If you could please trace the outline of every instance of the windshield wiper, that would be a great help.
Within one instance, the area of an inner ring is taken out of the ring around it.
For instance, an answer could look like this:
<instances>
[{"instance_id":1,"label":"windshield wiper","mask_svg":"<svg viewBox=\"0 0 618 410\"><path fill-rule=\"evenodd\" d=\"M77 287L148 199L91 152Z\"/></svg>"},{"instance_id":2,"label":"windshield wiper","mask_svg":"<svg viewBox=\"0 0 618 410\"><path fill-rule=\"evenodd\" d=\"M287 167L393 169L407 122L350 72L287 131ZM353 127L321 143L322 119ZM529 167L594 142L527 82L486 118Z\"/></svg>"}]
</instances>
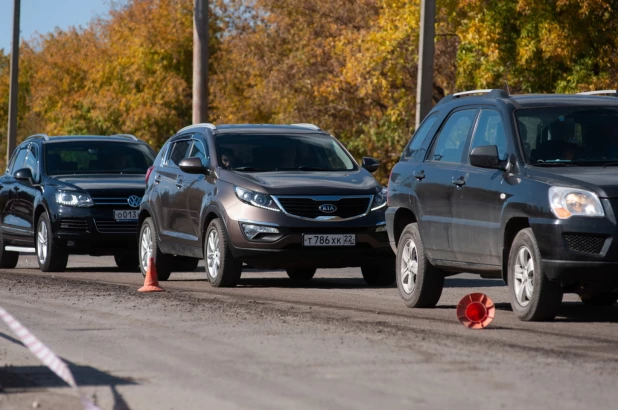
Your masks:
<instances>
[{"instance_id":1,"label":"windshield wiper","mask_svg":"<svg viewBox=\"0 0 618 410\"><path fill-rule=\"evenodd\" d=\"M603 164L604 167L613 166L618 166L618 162L610 162Z\"/></svg>"},{"instance_id":2,"label":"windshield wiper","mask_svg":"<svg viewBox=\"0 0 618 410\"><path fill-rule=\"evenodd\" d=\"M531 164L532 166L547 167L553 167L557 166L568 167L573 167L577 166L576 164L561 162L538 162L540 163Z\"/></svg>"},{"instance_id":3,"label":"windshield wiper","mask_svg":"<svg viewBox=\"0 0 618 410\"><path fill-rule=\"evenodd\" d=\"M327 169L319 167L303 166L299 166L299 167L279 168L276 169L276 171L293 171L297 170L302 171L330 171Z\"/></svg>"},{"instance_id":4,"label":"windshield wiper","mask_svg":"<svg viewBox=\"0 0 618 410\"><path fill-rule=\"evenodd\" d=\"M235 171L248 172L265 172L268 170L253 167L243 166L244 167L239 167L231 168L229 169Z\"/></svg>"}]
</instances>

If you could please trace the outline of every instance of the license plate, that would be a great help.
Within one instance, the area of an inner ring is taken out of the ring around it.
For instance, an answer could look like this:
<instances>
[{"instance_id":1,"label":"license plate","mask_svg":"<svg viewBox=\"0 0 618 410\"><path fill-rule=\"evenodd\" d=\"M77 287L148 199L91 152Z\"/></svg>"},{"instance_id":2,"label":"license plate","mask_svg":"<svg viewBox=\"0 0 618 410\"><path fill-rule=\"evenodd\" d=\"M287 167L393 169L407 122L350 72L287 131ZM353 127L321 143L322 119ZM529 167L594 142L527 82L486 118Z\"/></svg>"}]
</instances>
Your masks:
<instances>
[{"instance_id":1,"label":"license plate","mask_svg":"<svg viewBox=\"0 0 618 410\"><path fill-rule=\"evenodd\" d=\"M138 218L138 210L114 210L114 218L116 221L120 221L137 220Z\"/></svg>"},{"instance_id":2,"label":"license plate","mask_svg":"<svg viewBox=\"0 0 618 410\"><path fill-rule=\"evenodd\" d=\"M351 234L333 234L329 235L307 234L303 234L303 246L355 246L355 235Z\"/></svg>"}]
</instances>

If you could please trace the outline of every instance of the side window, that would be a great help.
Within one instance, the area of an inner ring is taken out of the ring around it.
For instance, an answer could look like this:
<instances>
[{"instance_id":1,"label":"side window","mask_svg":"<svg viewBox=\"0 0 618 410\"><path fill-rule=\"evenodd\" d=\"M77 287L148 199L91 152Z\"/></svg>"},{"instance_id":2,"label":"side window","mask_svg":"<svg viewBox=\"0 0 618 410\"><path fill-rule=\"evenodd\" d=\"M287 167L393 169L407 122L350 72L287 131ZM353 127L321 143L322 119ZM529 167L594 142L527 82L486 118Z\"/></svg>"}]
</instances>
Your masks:
<instances>
[{"instance_id":1,"label":"side window","mask_svg":"<svg viewBox=\"0 0 618 410\"><path fill-rule=\"evenodd\" d=\"M191 158L200 158L202 165L206 166L208 163L209 156L202 142L194 139L193 144L190 153L188 157Z\"/></svg>"},{"instance_id":2,"label":"side window","mask_svg":"<svg viewBox=\"0 0 618 410\"><path fill-rule=\"evenodd\" d=\"M504 128L504 124L500 113L494 110L485 109L481 112L471 146L470 150L479 146L496 145L498 148L499 157L502 161L507 158L507 142Z\"/></svg>"},{"instance_id":3,"label":"side window","mask_svg":"<svg viewBox=\"0 0 618 410\"><path fill-rule=\"evenodd\" d=\"M465 145L477 111L476 109L466 109L454 113L448 118L440 131L434 146L434 148L429 160L453 163L457 163L461 162L462 157Z\"/></svg>"},{"instance_id":4,"label":"side window","mask_svg":"<svg viewBox=\"0 0 618 410\"><path fill-rule=\"evenodd\" d=\"M30 169L33 176L34 181L38 181L39 179L38 154L36 145L30 145L28 148L24 166Z\"/></svg>"},{"instance_id":5,"label":"side window","mask_svg":"<svg viewBox=\"0 0 618 410\"><path fill-rule=\"evenodd\" d=\"M412 137L411 141L405 149L402 158L404 160L410 160L418 150L426 138L437 118L437 114L433 114L425 119L420 126L416 131Z\"/></svg>"},{"instance_id":6,"label":"side window","mask_svg":"<svg viewBox=\"0 0 618 410\"><path fill-rule=\"evenodd\" d=\"M170 152L166 164L168 166L177 167L181 160L187 157L188 152L191 145L191 140L184 140L175 143L170 149Z\"/></svg>"},{"instance_id":7,"label":"side window","mask_svg":"<svg viewBox=\"0 0 618 410\"><path fill-rule=\"evenodd\" d=\"M27 151L26 147L21 147L17 153L14 160L11 165L10 168L9 172L11 175L16 171L22 169L24 166L25 159L27 155Z\"/></svg>"}]
</instances>

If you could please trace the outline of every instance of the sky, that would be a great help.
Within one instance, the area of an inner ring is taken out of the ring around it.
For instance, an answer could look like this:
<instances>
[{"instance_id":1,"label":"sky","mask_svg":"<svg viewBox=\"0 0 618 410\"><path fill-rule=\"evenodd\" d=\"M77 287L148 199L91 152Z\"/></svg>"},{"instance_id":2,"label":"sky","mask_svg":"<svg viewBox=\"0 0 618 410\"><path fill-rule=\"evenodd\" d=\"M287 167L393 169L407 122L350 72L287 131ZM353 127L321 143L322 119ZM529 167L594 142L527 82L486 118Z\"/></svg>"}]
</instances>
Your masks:
<instances>
[{"instance_id":1,"label":"sky","mask_svg":"<svg viewBox=\"0 0 618 410\"><path fill-rule=\"evenodd\" d=\"M21 16L20 20L21 38L29 39L37 32L42 34L54 31L56 27L63 29L73 26L84 26L94 17L106 15L110 7L110 0L21 0ZM4 49L6 54L10 52L12 37L13 0L0 0L0 49Z\"/></svg>"}]
</instances>

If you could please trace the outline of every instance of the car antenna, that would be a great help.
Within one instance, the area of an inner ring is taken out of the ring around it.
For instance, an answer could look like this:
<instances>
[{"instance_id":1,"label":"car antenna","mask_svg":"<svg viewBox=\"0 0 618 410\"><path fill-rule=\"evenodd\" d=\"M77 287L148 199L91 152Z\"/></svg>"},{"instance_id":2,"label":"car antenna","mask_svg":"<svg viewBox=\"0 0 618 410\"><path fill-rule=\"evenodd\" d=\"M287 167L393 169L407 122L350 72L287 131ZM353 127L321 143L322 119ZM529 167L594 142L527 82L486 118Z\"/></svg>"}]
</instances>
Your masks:
<instances>
[{"instance_id":1,"label":"car antenna","mask_svg":"<svg viewBox=\"0 0 618 410\"><path fill-rule=\"evenodd\" d=\"M510 89L508 84L508 80L505 80L505 84L507 93L510 95L511 95Z\"/></svg>"}]
</instances>

